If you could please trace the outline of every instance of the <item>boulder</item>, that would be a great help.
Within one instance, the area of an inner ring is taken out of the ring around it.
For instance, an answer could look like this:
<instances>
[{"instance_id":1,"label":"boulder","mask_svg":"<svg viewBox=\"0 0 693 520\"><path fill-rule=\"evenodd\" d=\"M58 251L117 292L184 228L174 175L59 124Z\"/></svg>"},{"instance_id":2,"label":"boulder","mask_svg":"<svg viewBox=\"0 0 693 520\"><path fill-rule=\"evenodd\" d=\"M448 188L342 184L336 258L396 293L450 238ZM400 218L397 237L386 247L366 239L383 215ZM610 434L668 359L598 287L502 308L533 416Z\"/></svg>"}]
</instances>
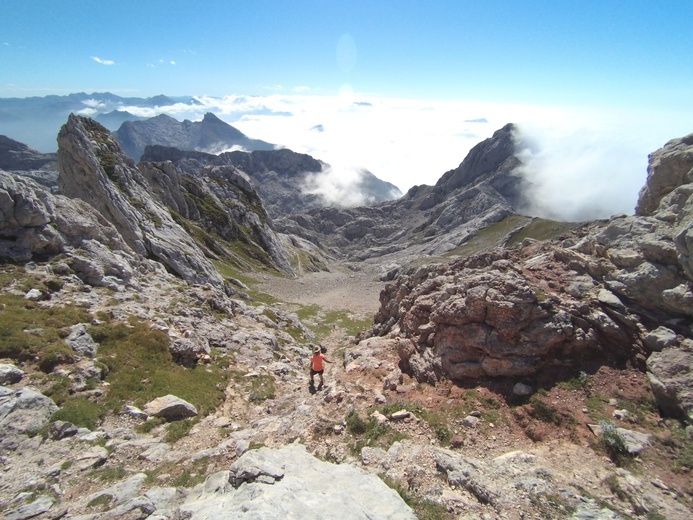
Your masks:
<instances>
[{"instance_id":1,"label":"boulder","mask_svg":"<svg viewBox=\"0 0 693 520\"><path fill-rule=\"evenodd\" d=\"M36 389L31 387L25 387L15 391L0 386L0 431L3 431L3 436L0 440L1 445L13 435L19 434L34 435L49 422L51 415L59 409L54 402Z\"/></svg>"},{"instance_id":2,"label":"boulder","mask_svg":"<svg viewBox=\"0 0 693 520\"><path fill-rule=\"evenodd\" d=\"M678 418L684 420L693 425L693 351L682 348L668 348L660 352L655 352L647 359L647 374L656 400L661 412L665 415Z\"/></svg>"},{"instance_id":3,"label":"boulder","mask_svg":"<svg viewBox=\"0 0 693 520\"><path fill-rule=\"evenodd\" d=\"M20 369L14 365L2 363L0 366L0 385L13 384L20 382L24 374L24 372Z\"/></svg>"},{"instance_id":4,"label":"boulder","mask_svg":"<svg viewBox=\"0 0 693 520\"><path fill-rule=\"evenodd\" d=\"M144 406L144 412L151 416L164 418L169 421L179 420L196 416L198 413L195 406L182 399L169 394L165 396L157 398L151 401Z\"/></svg>"}]
</instances>

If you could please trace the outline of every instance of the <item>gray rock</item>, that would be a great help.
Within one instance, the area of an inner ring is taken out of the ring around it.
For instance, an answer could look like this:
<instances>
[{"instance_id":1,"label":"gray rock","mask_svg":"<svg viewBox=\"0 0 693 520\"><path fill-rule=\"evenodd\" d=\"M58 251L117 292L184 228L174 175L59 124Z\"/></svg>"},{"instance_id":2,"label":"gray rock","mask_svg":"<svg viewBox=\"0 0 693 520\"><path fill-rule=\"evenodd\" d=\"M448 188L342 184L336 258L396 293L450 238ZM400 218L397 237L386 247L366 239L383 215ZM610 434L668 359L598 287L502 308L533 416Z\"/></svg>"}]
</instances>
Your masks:
<instances>
[{"instance_id":1,"label":"gray rock","mask_svg":"<svg viewBox=\"0 0 693 520\"><path fill-rule=\"evenodd\" d=\"M0 364L0 385L13 384L17 383L21 381L24 374L24 372L20 369L14 365L10 364L6 364L2 363L4 364Z\"/></svg>"},{"instance_id":2,"label":"gray rock","mask_svg":"<svg viewBox=\"0 0 693 520\"><path fill-rule=\"evenodd\" d=\"M101 465L108 459L109 455L108 450L100 446L93 446L91 448L78 452L74 460L74 468L79 471L84 471Z\"/></svg>"},{"instance_id":3,"label":"gray rock","mask_svg":"<svg viewBox=\"0 0 693 520\"><path fill-rule=\"evenodd\" d=\"M24 504L14 509L6 511L4 516L5 520L27 520L40 515L48 511L52 507L55 502L53 498L43 495L41 495L35 500L27 504Z\"/></svg>"},{"instance_id":4,"label":"gray rock","mask_svg":"<svg viewBox=\"0 0 693 520\"><path fill-rule=\"evenodd\" d=\"M51 416L59 408L53 401L32 387L25 387L16 391L6 391L0 392L0 429L4 434L0 441L0 445L10 437L17 434L35 434L48 423Z\"/></svg>"},{"instance_id":5,"label":"gray rock","mask_svg":"<svg viewBox=\"0 0 693 520\"><path fill-rule=\"evenodd\" d=\"M526 396L531 395L533 391L531 386L518 382L513 387L513 394L519 396Z\"/></svg>"},{"instance_id":6,"label":"gray rock","mask_svg":"<svg viewBox=\"0 0 693 520\"><path fill-rule=\"evenodd\" d=\"M644 345L651 351L658 351L658 352L675 345L677 341L677 336L675 332L666 327L661 326L645 335L643 341Z\"/></svg>"},{"instance_id":7,"label":"gray rock","mask_svg":"<svg viewBox=\"0 0 693 520\"><path fill-rule=\"evenodd\" d=\"M186 401L170 394L165 396L157 398L151 401L144 406L144 410L148 415L156 417L162 417L170 421L178 420L196 416L198 412L194 406Z\"/></svg>"},{"instance_id":8,"label":"gray rock","mask_svg":"<svg viewBox=\"0 0 693 520\"><path fill-rule=\"evenodd\" d=\"M56 421L51 424L50 431L51 437L56 440L59 440L67 437L71 437L77 434L78 430L72 423L64 421Z\"/></svg>"},{"instance_id":9,"label":"gray rock","mask_svg":"<svg viewBox=\"0 0 693 520\"><path fill-rule=\"evenodd\" d=\"M266 484L270 484L284 477L284 467L280 459L275 453L270 450L251 450L246 453L240 458L232 464L229 470L229 481L233 487L237 488L242 484L246 482L255 482L257 479Z\"/></svg>"},{"instance_id":10,"label":"gray rock","mask_svg":"<svg viewBox=\"0 0 693 520\"><path fill-rule=\"evenodd\" d=\"M660 409L663 414L684 420L693 425L693 351L681 348L668 348L660 352L653 353L647 360L647 373L655 398Z\"/></svg>"},{"instance_id":11,"label":"gray rock","mask_svg":"<svg viewBox=\"0 0 693 520\"><path fill-rule=\"evenodd\" d=\"M71 332L65 340L72 350L81 356L85 356L91 358L96 354L97 347L96 343L88 332L89 324L80 323L71 327L70 330Z\"/></svg>"},{"instance_id":12,"label":"gray rock","mask_svg":"<svg viewBox=\"0 0 693 520\"><path fill-rule=\"evenodd\" d=\"M388 487L376 476L347 464L334 465L317 459L306 452L303 446L292 444L276 450L265 448L248 452L236 462L240 462L245 457L252 457L254 461L248 467L252 473L267 463L266 474L271 484L258 480L242 483L237 489L211 486L211 490L205 490L206 484L196 489L179 508L180 513L189 515L190 520L200 520L204 518L254 518L266 520L293 518L312 520L333 517L348 520L386 519L399 520L415 520L415 515L396 492ZM240 470L242 463L235 470Z\"/></svg>"}]
</instances>

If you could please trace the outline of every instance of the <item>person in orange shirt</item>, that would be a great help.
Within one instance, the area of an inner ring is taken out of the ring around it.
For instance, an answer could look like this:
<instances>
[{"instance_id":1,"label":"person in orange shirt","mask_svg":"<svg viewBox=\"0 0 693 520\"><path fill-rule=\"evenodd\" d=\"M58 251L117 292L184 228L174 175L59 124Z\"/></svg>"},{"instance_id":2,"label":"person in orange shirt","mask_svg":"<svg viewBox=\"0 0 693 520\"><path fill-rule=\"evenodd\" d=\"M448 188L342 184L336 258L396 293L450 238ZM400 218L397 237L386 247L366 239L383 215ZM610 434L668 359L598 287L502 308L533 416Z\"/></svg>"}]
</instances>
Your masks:
<instances>
[{"instance_id":1,"label":"person in orange shirt","mask_svg":"<svg viewBox=\"0 0 693 520\"><path fill-rule=\"evenodd\" d=\"M310 386L314 388L314 377L317 373L320 381L318 389L322 388L324 384L323 375L324 367L323 362L328 363L332 363L332 361L328 360L321 352L320 346L315 346L313 349L313 354L310 360Z\"/></svg>"}]
</instances>

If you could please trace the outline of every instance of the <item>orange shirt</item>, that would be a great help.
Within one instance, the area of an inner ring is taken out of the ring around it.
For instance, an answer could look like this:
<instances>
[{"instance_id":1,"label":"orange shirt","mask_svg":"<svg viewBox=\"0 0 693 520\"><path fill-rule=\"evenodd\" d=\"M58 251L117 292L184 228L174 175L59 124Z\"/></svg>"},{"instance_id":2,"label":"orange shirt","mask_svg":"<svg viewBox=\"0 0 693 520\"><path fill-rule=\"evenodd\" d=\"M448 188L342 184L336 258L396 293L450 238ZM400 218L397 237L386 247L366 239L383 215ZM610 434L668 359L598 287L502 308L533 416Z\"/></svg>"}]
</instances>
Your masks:
<instances>
[{"instance_id":1,"label":"orange shirt","mask_svg":"<svg viewBox=\"0 0 693 520\"><path fill-rule=\"evenodd\" d=\"M314 371L319 371L323 370L323 363L324 355L322 354L314 354L311 358L311 366Z\"/></svg>"}]
</instances>

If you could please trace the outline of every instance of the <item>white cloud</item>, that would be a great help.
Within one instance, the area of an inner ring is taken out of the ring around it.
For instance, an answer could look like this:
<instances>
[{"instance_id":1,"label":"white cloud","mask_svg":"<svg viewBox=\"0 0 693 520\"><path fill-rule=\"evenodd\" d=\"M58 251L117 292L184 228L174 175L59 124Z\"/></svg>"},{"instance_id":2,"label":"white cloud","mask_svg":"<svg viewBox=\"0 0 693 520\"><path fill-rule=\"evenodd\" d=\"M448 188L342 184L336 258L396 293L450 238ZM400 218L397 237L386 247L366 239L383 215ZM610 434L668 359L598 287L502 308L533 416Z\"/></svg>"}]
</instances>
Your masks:
<instances>
[{"instance_id":1,"label":"white cloud","mask_svg":"<svg viewBox=\"0 0 693 520\"><path fill-rule=\"evenodd\" d=\"M352 167L340 165L331 165L331 166L323 168L322 172L308 175L302 187L303 192L320 196L327 204L343 207L352 207L361 206L372 202L365 198L359 186L362 180L362 172Z\"/></svg>"},{"instance_id":2,"label":"white cloud","mask_svg":"<svg viewBox=\"0 0 693 520\"><path fill-rule=\"evenodd\" d=\"M92 56L92 59L96 62L100 64L110 66L110 65L114 65L116 63L113 60L103 59L100 58L95 56Z\"/></svg>"}]
</instances>

